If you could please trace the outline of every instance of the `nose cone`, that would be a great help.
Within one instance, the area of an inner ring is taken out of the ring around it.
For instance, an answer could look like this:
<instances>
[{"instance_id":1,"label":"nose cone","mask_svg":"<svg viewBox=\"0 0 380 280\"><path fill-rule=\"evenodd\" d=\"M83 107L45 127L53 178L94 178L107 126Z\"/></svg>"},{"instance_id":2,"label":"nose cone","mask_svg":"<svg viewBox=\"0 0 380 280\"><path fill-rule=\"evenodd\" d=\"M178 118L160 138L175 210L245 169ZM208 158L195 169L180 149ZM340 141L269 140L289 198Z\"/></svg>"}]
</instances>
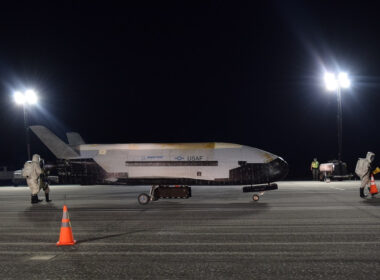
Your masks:
<instances>
[{"instance_id":1,"label":"nose cone","mask_svg":"<svg viewBox=\"0 0 380 280\"><path fill-rule=\"evenodd\" d=\"M287 175L289 171L289 167L287 163L287 162L280 157L277 158L269 163L269 173L268 175L270 182L279 181L284 179Z\"/></svg>"}]
</instances>

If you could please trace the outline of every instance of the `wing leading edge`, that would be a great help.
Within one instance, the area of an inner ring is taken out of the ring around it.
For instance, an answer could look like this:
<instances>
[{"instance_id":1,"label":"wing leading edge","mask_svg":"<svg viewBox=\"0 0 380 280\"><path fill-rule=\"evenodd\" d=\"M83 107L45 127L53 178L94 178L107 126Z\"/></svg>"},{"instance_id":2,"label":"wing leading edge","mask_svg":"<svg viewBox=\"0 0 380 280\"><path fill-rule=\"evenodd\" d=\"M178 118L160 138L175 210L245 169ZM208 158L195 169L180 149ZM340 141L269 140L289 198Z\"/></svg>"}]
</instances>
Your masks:
<instances>
[{"instance_id":1,"label":"wing leading edge","mask_svg":"<svg viewBox=\"0 0 380 280\"><path fill-rule=\"evenodd\" d=\"M45 127L41 126L30 126L30 128L36 135L47 147L58 159L67 159L78 158L79 156L77 152L75 152L73 148L72 148L64 142L49 130Z\"/></svg>"}]
</instances>

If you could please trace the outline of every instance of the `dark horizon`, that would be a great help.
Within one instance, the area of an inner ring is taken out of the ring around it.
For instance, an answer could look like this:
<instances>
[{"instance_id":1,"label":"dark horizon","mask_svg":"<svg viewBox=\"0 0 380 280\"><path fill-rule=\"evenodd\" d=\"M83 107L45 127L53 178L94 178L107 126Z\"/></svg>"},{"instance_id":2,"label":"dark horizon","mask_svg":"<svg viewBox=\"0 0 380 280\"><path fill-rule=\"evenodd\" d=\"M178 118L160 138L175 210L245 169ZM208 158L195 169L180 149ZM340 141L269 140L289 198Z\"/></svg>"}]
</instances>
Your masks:
<instances>
[{"instance_id":1,"label":"dark horizon","mask_svg":"<svg viewBox=\"0 0 380 280\"><path fill-rule=\"evenodd\" d=\"M231 142L256 147L283 157L290 165L289 179L310 177L310 163L315 156L322 162L337 158L337 109L336 94L325 91L322 78L324 70L348 72L352 81L352 88L342 91L343 111L343 158L352 173L358 157L364 157L368 150L377 153L376 112L380 105L378 94L380 71L380 44L377 34L379 27L377 5L372 3L360 5L348 2L333 1L328 4L297 1L268 1L258 4L175 4L78 4L47 5L4 9L0 18L0 70L1 78L0 125L2 129L0 165L6 165L14 169L21 167L26 158L26 150L22 109L13 103L12 92L33 87L40 95L39 106L30 110L30 124L44 125L64 139L65 132L78 131L87 143L212 142ZM32 134L32 153L38 152L49 159L54 158Z\"/></svg>"}]
</instances>

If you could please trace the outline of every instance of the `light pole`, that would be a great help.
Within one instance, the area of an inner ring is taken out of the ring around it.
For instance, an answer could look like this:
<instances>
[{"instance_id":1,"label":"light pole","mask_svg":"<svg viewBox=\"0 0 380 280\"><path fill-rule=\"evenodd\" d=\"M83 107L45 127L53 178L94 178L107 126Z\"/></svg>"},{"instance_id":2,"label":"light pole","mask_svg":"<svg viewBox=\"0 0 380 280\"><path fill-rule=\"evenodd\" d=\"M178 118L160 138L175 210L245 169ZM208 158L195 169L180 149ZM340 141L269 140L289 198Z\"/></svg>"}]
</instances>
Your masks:
<instances>
[{"instance_id":1,"label":"light pole","mask_svg":"<svg viewBox=\"0 0 380 280\"><path fill-rule=\"evenodd\" d=\"M30 105L34 105L38 102L38 98L36 94L33 90L27 90L23 93L18 91L14 93L13 97L16 104L21 105L23 106L24 120L24 126L26 134L26 138L27 152L28 160L31 160L30 142L29 137L28 113L28 106Z\"/></svg>"},{"instance_id":2,"label":"light pole","mask_svg":"<svg viewBox=\"0 0 380 280\"><path fill-rule=\"evenodd\" d=\"M336 91L337 96L338 110L337 114L338 134L338 160L341 161L342 153L342 110L341 89L344 88L349 88L351 84L351 83L348 77L347 73L341 72L337 75L333 73L326 72L324 76L325 84L327 90L330 91Z\"/></svg>"}]
</instances>

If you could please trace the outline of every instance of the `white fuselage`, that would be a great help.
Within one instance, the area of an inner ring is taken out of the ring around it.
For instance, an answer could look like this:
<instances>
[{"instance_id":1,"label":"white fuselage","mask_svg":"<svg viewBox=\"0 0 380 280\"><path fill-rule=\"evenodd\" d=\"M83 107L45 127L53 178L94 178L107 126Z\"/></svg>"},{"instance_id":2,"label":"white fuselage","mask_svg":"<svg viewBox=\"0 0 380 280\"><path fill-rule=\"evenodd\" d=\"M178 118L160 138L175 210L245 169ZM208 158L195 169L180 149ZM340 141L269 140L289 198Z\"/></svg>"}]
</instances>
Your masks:
<instances>
[{"instance_id":1,"label":"white fuselage","mask_svg":"<svg viewBox=\"0 0 380 280\"><path fill-rule=\"evenodd\" d=\"M178 184L261 184L283 179L288 174L288 164L281 158L268 152L255 148L237 144L225 143L171 143L149 144L85 144L79 133L68 133L69 144L65 143L44 126L30 126L32 130L58 159L57 168L59 174L65 182L80 182L89 180L94 183L100 183L109 181L127 184Z\"/></svg>"},{"instance_id":2,"label":"white fuselage","mask_svg":"<svg viewBox=\"0 0 380 280\"><path fill-rule=\"evenodd\" d=\"M81 145L75 148L79 153L81 158L91 158L108 173L122 173L127 174L128 178L183 178L209 180L214 180L228 178L230 170L239 167L239 162L252 163L268 163L279 157L267 152L259 149L241 145L228 143L182 143L179 144L105 144Z\"/></svg>"}]
</instances>

